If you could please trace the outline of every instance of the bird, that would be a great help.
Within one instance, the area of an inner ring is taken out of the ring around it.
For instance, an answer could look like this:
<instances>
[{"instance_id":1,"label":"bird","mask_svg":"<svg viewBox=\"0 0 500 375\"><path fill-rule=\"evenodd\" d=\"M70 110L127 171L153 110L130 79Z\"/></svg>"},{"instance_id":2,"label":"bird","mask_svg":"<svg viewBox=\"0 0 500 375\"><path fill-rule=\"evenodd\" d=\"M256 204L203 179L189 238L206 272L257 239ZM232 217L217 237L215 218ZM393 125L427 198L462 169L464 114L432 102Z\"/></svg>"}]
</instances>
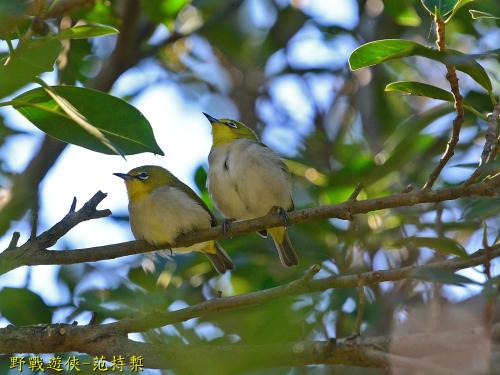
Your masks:
<instances>
[{"instance_id":1,"label":"bird","mask_svg":"<svg viewBox=\"0 0 500 375\"><path fill-rule=\"evenodd\" d=\"M147 165L135 168L126 173L112 173L125 181L129 202L128 208L130 224L133 235L138 240L144 240L152 245L173 244L179 235L197 230L206 229L218 225L215 217L200 197L188 186L182 182L166 169L162 167L153 165ZM223 273L234 268L234 264L221 246L214 239L187 247L180 247L172 249L172 253L187 253L193 251L198 251L205 254L219 273Z\"/></svg>"},{"instance_id":2,"label":"bird","mask_svg":"<svg viewBox=\"0 0 500 375\"><path fill-rule=\"evenodd\" d=\"M287 217L286 213L295 209L291 194L291 187L288 169L282 159L274 152L261 142L254 131L241 122L230 119L217 119L203 112L212 127L212 145L208 158L209 166L207 176L207 184L209 193L216 206L226 219L225 224L230 225L231 220L242 220L260 217L269 213L272 209L276 209L286 223ZM298 257L290 241L286 225L257 232L263 237L267 237L267 232L272 237L282 264L286 266L293 266L298 264Z\"/></svg>"}]
</instances>

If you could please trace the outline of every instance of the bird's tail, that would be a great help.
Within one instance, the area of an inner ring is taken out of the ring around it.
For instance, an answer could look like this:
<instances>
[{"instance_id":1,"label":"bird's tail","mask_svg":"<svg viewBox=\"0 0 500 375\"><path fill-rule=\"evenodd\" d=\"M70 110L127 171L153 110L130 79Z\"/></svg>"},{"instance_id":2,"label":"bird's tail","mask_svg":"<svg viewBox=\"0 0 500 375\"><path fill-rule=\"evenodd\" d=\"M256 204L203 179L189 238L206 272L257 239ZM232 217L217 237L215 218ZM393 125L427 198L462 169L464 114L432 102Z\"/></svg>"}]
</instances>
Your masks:
<instances>
[{"instance_id":1,"label":"bird's tail","mask_svg":"<svg viewBox=\"0 0 500 375\"><path fill-rule=\"evenodd\" d=\"M283 227L278 227L269 229L268 232L274 240L275 245L278 252L281 263L286 266L290 267L298 264L298 258L296 253L290 241L288 234L287 228Z\"/></svg>"},{"instance_id":2,"label":"bird's tail","mask_svg":"<svg viewBox=\"0 0 500 375\"><path fill-rule=\"evenodd\" d=\"M214 267L218 272L222 274L229 270L234 269L234 265L228 254L225 251L216 241L211 241L209 247L211 248L210 251L205 251L205 253Z\"/></svg>"}]
</instances>

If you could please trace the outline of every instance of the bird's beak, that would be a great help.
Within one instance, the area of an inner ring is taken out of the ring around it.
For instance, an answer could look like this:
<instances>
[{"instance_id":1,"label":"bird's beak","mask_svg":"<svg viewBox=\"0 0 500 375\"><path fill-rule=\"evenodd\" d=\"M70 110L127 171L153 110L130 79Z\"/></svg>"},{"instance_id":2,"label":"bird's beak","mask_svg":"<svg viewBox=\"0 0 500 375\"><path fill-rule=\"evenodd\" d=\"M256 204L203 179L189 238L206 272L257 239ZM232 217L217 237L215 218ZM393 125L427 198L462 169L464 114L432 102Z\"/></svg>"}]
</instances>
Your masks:
<instances>
[{"instance_id":1,"label":"bird's beak","mask_svg":"<svg viewBox=\"0 0 500 375\"><path fill-rule=\"evenodd\" d=\"M133 178L134 177L130 175L125 173L113 173L113 175L114 175L121 178L125 180L129 180Z\"/></svg>"},{"instance_id":2,"label":"bird's beak","mask_svg":"<svg viewBox=\"0 0 500 375\"><path fill-rule=\"evenodd\" d=\"M212 125L213 124L218 123L219 121L219 120L215 118L204 112L202 112Z\"/></svg>"}]
</instances>

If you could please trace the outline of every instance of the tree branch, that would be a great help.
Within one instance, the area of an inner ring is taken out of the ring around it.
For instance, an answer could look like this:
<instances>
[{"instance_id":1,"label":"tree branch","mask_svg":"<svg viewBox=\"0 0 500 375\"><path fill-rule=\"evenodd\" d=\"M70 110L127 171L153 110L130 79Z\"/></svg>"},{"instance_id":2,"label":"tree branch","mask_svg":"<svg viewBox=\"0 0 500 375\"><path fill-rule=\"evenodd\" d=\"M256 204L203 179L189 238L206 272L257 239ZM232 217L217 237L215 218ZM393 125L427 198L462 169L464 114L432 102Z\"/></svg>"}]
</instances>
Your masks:
<instances>
[{"instance_id":1,"label":"tree branch","mask_svg":"<svg viewBox=\"0 0 500 375\"><path fill-rule=\"evenodd\" d=\"M453 95L455 108L457 115L453 121L452 134L447 144L446 149L439 162L428 178L422 189L431 189L444 167L454 154L455 148L458 142L461 128L464 118L464 113L463 98L460 93L458 79L456 72L455 66L446 64L447 73L446 77L450 84L451 91ZM440 51L446 50L445 35L445 23L438 13L435 18L437 38L436 43Z\"/></svg>"},{"instance_id":2,"label":"tree branch","mask_svg":"<svg viewBox=\"0 0 500 375\"><path fill-rule=\"evenodd\" d=\"M494 161L496 157L498 146L500 140L498 132L498 120L500 116L500 102L494 106L493 112L488 116L488 128L485 135L485 142L479 163L478 168L476 169L465 183L467 185L471 184L477 181L482 171L482 167L486 164Z\"/></svg>"},{"instance_id":3,"label":"tree branch","mask_svg":"<svg viewBox=\"0 0 500 375\"><path fill-rule=\"evenodd\" d=\"M3 267L8 267L9 261L13 258L28 258L35 257L39 251L48 251L44 249L52 246L70 230L79 224L85 221L105 217L111 215L111 211L107 209L103 210L97 210L97 206L107 195L99 191L79 210L75 212L76 204L76 197L73 201L69 211L62 220L43 233L38 236L30 236L29 240L23 245L16 247L19 236L14 234L13 238L7 249L2 253L0 253L0 258L3 262L0 266L0 275Z\"/></svg>"},{"instance_id":4,"label":"tree branch","mask_svg":"<svg viewBox=\"0 0 500 375\"><path fill-rule=\"evenodd\" d=\"M174 43L182 39L190 36L196 33L202 33L215 26L228 17L240 7L244 0L230 0L218 11L213 14L210 19L203 23L199 28L189 32L190 33L181 33L174 29L168 36L161 41L147 48L140 54L140 58L146 58L154 55L166 46Z\"/></svg>"},{"instance_id":5,"label":"tree branch","mask_svg":"<svg viewBox=\"0 0 500 375\"><path fill-rule=\"evenodd\" d=\"M451 341L461 347L461 343L466 343L475 348L484 343L483 329L479 327L453 331L409 334L405 335L361 338L355 342L342 340L286 342L282 343L214 345L163 345L142 343L130 340L125 333L105 325L83 326L61 324L23 327L9 327L0 329L0 352L7 354L24 353L57 353L80 352L110 358L114 355L132 356L144 355L144 365L148 368L165 368L190 372L201 371L205 374L227 374L240 370L281 366L286 367L320 364L335 365L341 364L365 367L384 368L395 367L411 370L415 369L416 362L420 362L420 370L427 374L455 374L462 375L479 373L472 369L449 369L428 361L423 364L421 358L439 353L444 356L454 354L458 348L450 343ZM494 328L493 341L498 344L500 327L498 323Z\"/></svg>"},{"instance_id":6,"label":"tree branch","mask_svg":"<svg viewBox=\"0 0 500 375\"><path fill-rule=\"evenodd\" d=\"M76 198L74 198L69 211L63 219L45 232L38 236L33 240L28 241L25 245L21 246L20 249L31 249L35 247L38 249L45 249L52 246L70 230L79 224L85 221L105 217L111 215L111 211L107 209L103 210L97 210L97 205L108 195L100 191L99 191L79 210L75 212L76 204Z\"/></svg>"},{"instance_id":7,"label":"tree branch","mask_svg":"<svg viewBox=\"0 0 500 375\"><path fill-rule=\"evenodd\" d=\"M485 259L484 250L479 250L467 260L456 258L420 266L409 266L388 270L372 271L363 273L329 277L308 281L304 277L284 285L238 296L226 297L210 300L178 310L169 312L147 314L141 317L125 319L114 323L110 323L111 326L127 332L136 332L181 322L197 317L208 316L223 311L256 305L275 300L280 298L299 295L305 293L318 292L334 288L355 288L361 283L367 285L390 281L397 281L410 277L414 273L423 269L442 269L454 271L479 265L483 263ZM500 256L500 244L491 247L491 254L493 258Z\"/></svg>"},{"instance_id":8,"label":"tree branch","mask_svg":"<svg viewBox=\"0 0 500 375\"><path fill-rule=\"evenodd\" d=\"M28 252L30 245L26 244L19 248L12 249L7 252L0 253L0 274L7 272L21 266L28 265L70 264L103 260L159 250L192 245L206 240L228 238L283 225L282 218L272 211L264 217L232 223L229 231L225 232L221 226L185 234L178 237L174 244L165 244L156 248L143 241L132 241L109 245L71 250L54 251L39 247L37 252ZM435 191L423 190L407 193L397 194L385 197L362 200L349 200L337 205L316 207L290 212L287 216L287 224L291 225L307 221L330 218L351 219L353 214L361 214L384 209L451 200L463 197L476 196L496 196L496 192L500 186L500 174L481 183L444 189Z\"/></svg>"}]
</instances>

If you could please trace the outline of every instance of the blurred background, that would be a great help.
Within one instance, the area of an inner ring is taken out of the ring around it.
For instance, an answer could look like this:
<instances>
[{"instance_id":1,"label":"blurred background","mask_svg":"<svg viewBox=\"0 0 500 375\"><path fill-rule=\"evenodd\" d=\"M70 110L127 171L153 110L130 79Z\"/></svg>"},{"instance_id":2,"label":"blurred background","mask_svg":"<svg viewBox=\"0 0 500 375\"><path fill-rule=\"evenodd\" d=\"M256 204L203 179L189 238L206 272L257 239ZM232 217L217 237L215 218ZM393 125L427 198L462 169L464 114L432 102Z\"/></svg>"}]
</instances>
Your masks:
<instances>
[{"instance_id":1,"label":"blurred background","mask_svg":"<svg viewBox=\"0 0 500 375\"><path fill-rule=\"evenodd\" d=\"M434 45L433 21L417 1L383 0L192 0L104 1L96 0L56 20L60 23L95 22L120 27L121 35L69 41L55 71L42 77L49 83L73 84L107 90L137 107L151 123L164 157L142 154L124 158L99 154L76 146L58 147L39 186L39 233L62 219L75 196L82 205L99 189L109 194L99 207L112 209L113 216L80 224L57 244L55 249L71 249L133 240L128 224L126 191L122 181L112 175L145 164L163 165L196 190L212 207L205 185L208 153L211 145L210 127L201 111L217 117L236 118L254 128L266 144L286 158L292 177L296 209L338 203L348 198L357 183L363 183L360 200L401 192L408 184L421 187L445 148L454 115L452 104L384 92L385 85L395 80L418 80L448 89L444 66L428 59L409 58L354 72L349 71L347 57L358 45L381 38L408 38L430 46ZM251 234L222 242L237 266L234 272L219 277L203 256L194 254L158 260L157 271L148 274L141 267L143 255L80 265L23 267L0 276L0 298L16 295L11 308L22 302L29 321L88 322L93 311L98 321L110 321L153 309L174 310L215 296L219 290L225 296L265 289L299 278L314 262L323 264L320 276L389 268L440 260L444 256L404 241L409 236L450 237L472 252L481 248L483 221L491 244L500 230L499 200L464 199L437 205L421 205L356 216L352 223L335 219L305 223L291 227L290 236L300 256L299 267L283 269L270 241ZM352 332L357 310L356 289L340 289L277 301L266 306L190 321L132 337L139 340L159 340L170 343L283 341L347 336ZM478 285L433 287L429 284L409 280L370 286L362 330L367 334L387 334L397 322L408 320L411 309L435 299L469 309L480 308L483 288ZM9 192L12 178L53 145L41 132L11 108L0 109L0 198ZM447 26L448 46L471 54L497 48L500 32L496 20L472 20L465 9ZM465 181L473 169L465 164L478 162L487 124L467 114L456 152L435 188L450 186ZM30 235L32 207L24 207L0 230L0 249L6 248L14 231L20 231L22 244ZM482 89L467 76L459 73L461 92L480 112L491 112L491 103ZM484 57L479 61L488 72L499 95L500 60ZM102 76L119 48L124 64L107 83ZM475 281L485 281L481 267L460 272ZM481 10L499 14L497 0L482 0ZM336 373L319 366L292 372L310 374ZM0 319L0 327L12 322L5 314ZM290 369L274 369L266 373L286 374Z\"/></svg>"}]
</instances>

